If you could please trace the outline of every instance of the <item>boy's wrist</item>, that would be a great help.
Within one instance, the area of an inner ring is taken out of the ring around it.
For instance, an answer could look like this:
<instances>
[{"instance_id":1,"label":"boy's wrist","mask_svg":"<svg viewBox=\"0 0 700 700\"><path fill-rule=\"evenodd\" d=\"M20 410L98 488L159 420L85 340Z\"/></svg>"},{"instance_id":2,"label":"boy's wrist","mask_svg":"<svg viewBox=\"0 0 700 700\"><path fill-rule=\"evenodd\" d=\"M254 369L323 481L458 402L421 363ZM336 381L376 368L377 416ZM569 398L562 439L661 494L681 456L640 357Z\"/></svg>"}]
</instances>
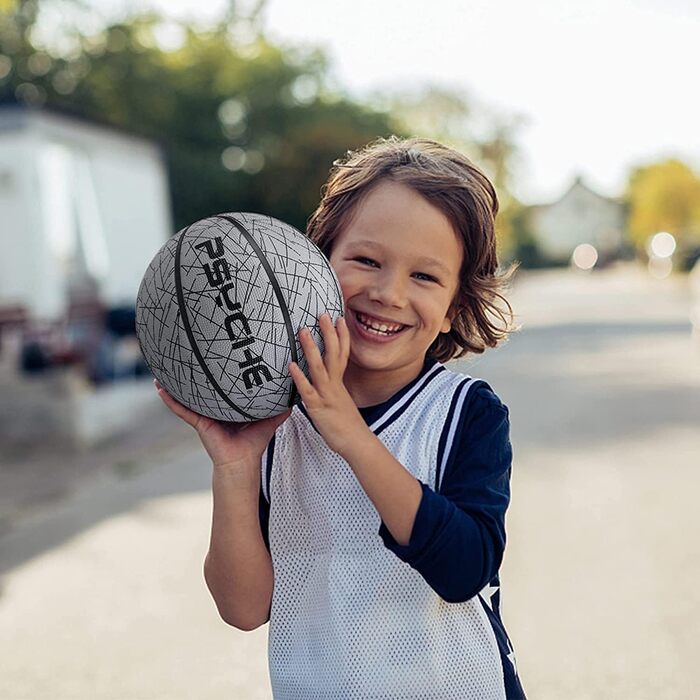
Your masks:
<instances>
[{"instance_id":1,"label":"boy's wrist","mask_svg":"<svg viewBox=\"0 0 700 700\"><path fill-rule=\"evenodd\" d=\"M341 457L351 465L355 460L362 459L366 454L368 449L372 449L372 443L377 442L381 444L376 436L364 422L354 430L344 431L344 437L343 442L336 451Z\"/></svg>"},{"instance_id":2,"label":"boy's wrist","mask_svg":"<svg viewBox=\"0 0 700 700\"><path fill-rule=\"evenodd\" d=\"M259 490L260 482L259 463L252 464L246 460L238 460L227 462L212 462L213 480L219 483L235 487L240 490L249 490L257 492Z\"/></svg>"}]
</instances>

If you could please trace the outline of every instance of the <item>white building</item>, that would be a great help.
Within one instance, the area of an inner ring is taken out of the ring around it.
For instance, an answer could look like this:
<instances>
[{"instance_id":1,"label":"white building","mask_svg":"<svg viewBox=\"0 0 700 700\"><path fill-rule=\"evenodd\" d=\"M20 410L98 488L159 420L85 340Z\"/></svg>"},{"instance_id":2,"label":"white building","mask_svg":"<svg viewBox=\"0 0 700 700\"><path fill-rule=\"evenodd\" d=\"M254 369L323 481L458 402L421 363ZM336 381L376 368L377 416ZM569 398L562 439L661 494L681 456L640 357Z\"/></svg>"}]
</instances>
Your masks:
<instances>
[{"instance_id":1,"label":"white building","mask_svg":"<svg viewBox=\"0 0 700 700\"><path fill-rule=\"evenodd\" d=\"M625 216L624 205L619 201L604 196L592 190L578 177L562 197L550 204L533 206L530 212L530 224L542 252L549 258L555 260L568 260L578 244L587 243L593 245L602 256L616 255L623 243Z\"/></svg>"},{"instance_id":2,"label":"white building","mask_svg":"<svg viewBox=\"0 0 700 700\"><path fill-rule=\"evenodd\" d=\"M81 370L74 365L34 376L18 373L20 348L27 334L42 329L63 328L76 304L86 303L98 309L133 306L143 274L153 256L172 233L168 187L161 151L153 144L135 136L53 113L8 106L0 109L0 369L0 443L6 440L50 444L59 439L82 444L95 442L144 422L150 411L160 408L148 378L137 378L97 387L90 384ZM135 339L126 338L120 347L138 357Z\"/></svg>"},{"instance_id":3,"label":"white building","mask_svg":"<svg viewBox=\"0 0 700 700\"><path fill-rule=\"evenodd\" d=\"M108 306L133 305L141 278L152 257L172 232L166 175L160 151L155 145L140 138L80 120L41 111L10 107L0 109L0 238L2 248L0 259L0 307L23 307L32 319L57 319L65 312L71 289L89 284L97 290L101 302Z\"/></svg>"}]
</instances>

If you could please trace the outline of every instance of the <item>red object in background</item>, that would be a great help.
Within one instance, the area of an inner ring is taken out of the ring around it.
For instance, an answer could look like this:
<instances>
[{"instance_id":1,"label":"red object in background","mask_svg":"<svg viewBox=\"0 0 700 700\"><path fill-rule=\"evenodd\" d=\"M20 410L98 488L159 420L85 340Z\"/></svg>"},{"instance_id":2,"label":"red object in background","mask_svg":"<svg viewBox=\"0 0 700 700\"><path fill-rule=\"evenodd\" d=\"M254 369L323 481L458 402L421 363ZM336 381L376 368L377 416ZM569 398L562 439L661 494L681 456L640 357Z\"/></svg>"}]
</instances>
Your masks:
<instances>
[{"instance_id":1,"label":"red object in background","mask_svg":"<svg viewBox=\"0 0 700 700\"><path fill-rule=\"evenodd\" d=\"M7 305L3 306L0 306L0 334L4 329L13 328L20 328L27 323L29 317L26 308L20 305Z\"/></svg>"}]
</instances>

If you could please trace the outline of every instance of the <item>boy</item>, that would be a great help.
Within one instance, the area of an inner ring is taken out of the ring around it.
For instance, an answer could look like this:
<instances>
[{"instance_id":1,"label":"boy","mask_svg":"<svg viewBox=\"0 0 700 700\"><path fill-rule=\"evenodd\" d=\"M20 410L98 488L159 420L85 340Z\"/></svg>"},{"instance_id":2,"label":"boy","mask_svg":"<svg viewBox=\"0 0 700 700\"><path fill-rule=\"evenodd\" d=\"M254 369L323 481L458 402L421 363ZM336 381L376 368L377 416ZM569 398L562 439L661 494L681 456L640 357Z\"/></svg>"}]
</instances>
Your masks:
<instances>
[{"instance_id":1,"label":"boy","mask_svg":"<svg viewBox=\"0 0 700 700\"><path fill-rule=\"evenodd\" d=\"M318 208L310 220L308 234L328 256L342 288L346 312L335 328L326 314L320 320L325 346L323 358L306 330L299 337L310 367L308 380L294 363L289 367L303 403L284 415L235 429L192 414L161 393L168 406L196 428L214 463L214 507L211 544L205 565L205 578L224 620L244 630L270 621L269 655L272 686L275 698L522 698L513 652L500 619L498 570L503 556L511 458L508 411L486 383L451 372L442 362L496 345L508 331L496 258L494 220L498 204L491 182L463 156L432 141L388 139L375 142L335 164Z\"/></svg>"}]
</instances>

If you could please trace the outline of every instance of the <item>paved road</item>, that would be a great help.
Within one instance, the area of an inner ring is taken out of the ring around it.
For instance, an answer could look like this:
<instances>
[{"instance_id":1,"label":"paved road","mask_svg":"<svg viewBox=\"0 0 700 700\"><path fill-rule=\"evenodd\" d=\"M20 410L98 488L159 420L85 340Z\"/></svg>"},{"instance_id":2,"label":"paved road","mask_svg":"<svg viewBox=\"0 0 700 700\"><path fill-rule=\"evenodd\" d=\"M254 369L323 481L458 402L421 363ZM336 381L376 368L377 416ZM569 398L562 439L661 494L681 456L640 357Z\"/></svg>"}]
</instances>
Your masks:
<instances>
[{"instance_id":1,"label":"paved road","mask_svg":"<svg viewBox=\"0 0 700 700\"><path fill-rule=\"evenodd\" d=\"M524 327L505 346L459 368L489 380L511 408L515 460L508 546L503 575L504 615L518 654L518 668L530 697L555 700L692 698L700 685L698 629L700 625L700 555L695 541L700 527L695 494L700 480L700 350L690 342L687 290L680 280L652 281L632 269L585 275L554 271L521 277L513 296ZM70 497L43 506L15 522L0 540L0 699L171 700L233 698L251 700L270 698L265 655L265 630L242 633L219 622L200 576L210 520L209 469L194 440L178 435L177 449L144 456L128 470L104 470Z\"/></svg>"},{"instance_id":2,"label":"paved road","mask_svg":"<svg viewBox=\"0 0 700 700\"><path fill-rule=\"evenodd\" d=\"M617 274L565 277L553 272L524 280L516 293L517 309L523 316L524 330L490 358L470 368L471 373L486 375L511 406L515 454L513 505L508 520L510 539L504 570L505 616L515 642L521 674L533 698L570 699L663 699L696 697L700 681L698 666L700 615L700 551L696 545L700 524L696 494L700 481L700 346L694 346L689 335L688 298L685 286L675 281L655 281L629 271Z\"/></svg>"}]
</instances>

